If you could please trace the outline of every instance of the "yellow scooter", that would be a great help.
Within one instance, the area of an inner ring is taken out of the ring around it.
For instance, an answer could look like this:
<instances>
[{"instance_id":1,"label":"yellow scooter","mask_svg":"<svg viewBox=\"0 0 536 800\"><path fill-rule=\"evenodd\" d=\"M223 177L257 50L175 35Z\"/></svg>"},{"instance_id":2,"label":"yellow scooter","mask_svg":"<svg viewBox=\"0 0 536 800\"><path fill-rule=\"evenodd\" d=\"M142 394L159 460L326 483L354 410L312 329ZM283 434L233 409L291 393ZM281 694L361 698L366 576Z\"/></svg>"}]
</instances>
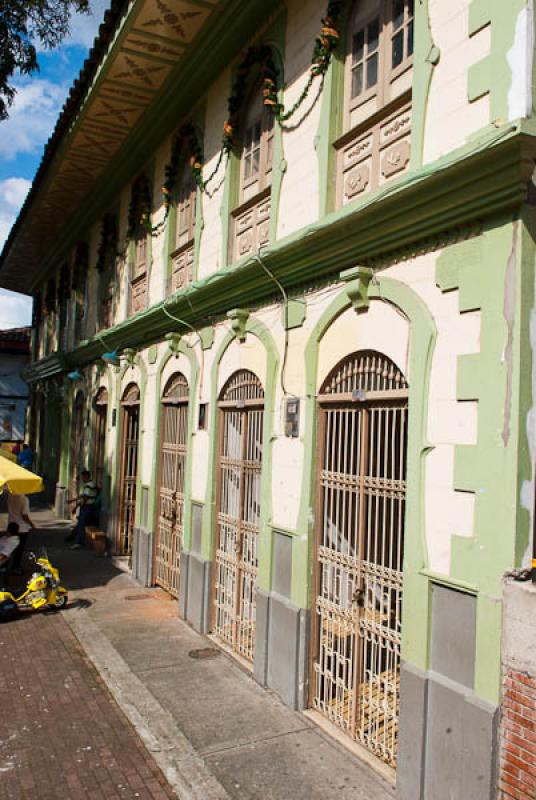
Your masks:
<instances>
[{"instance_id":1,"label":"yellow scooter","mask_svg":"<svg viewBox=\"0 0 536 800\"><path fill-rule=\"evenodd\" d=\"M68 601L68 592L59 582L59 572L50 562L47 555L37 557L31 552L30 557L34 559L37 569L29 579L23 592L18 596L0 587L0 619L12 616L19 608L30 608L37 610L45 608L58 610L64 608Z\"/></svg>"}]
</instances>

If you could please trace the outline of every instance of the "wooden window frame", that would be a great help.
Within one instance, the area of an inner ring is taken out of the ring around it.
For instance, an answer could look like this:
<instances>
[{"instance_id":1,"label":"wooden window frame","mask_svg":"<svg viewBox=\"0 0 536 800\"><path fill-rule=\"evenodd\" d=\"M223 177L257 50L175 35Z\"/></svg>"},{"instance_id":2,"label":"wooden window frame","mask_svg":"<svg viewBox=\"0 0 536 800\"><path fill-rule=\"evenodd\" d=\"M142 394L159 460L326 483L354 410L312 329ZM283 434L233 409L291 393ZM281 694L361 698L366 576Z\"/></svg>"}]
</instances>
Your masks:
<instances>
[{"instance_id":1,"label":"wooden window frame","mask_svg":"<svg viewBox=\"0 0 536 800\"><path fill-rule=\"evenodd\" d=\"M378 97L378 107L374 113L378 113L392 102L391 87L394 80L413 67L413 53L404 57L401 63L394 68L392 66L392 43L395 33L393 29L393 7L395 0L380 0L375 11L360 18L357 3L351 15L348 33L345 63L345 77L344 106L345 132L349 132L351 114L374 96ZM363 92L355 99L351 98L353 41L356 34L362 30L366 30L370 24L377 17L379 21L378 66L378 77L376 85ZM407 43L407 32L410 22L414 20L414 14L409 13L410 0L404 0L404 21L402 27L404 31L404 43Z\"/></svg>"},{"instance_id":2,"label":"wooden window frame","mask_svg":"<svg viewBox=\"0 0 536 800\"><path fill-rule=\"evenodd\" d=\"M167 285L167 294L182 290L192 282L195 240L195 233L197 217L197 188L189 167L186 155L182 160L179 174L180 178L175 199L175 221L174 244L169 256L170 261ZM187 197L190 207L188 224L181 229L181 204L183 197ZM180 272L184 275L179 286L174 277ZM177 262L183 262L178 265Z\"/></svg>"}]
</instances>

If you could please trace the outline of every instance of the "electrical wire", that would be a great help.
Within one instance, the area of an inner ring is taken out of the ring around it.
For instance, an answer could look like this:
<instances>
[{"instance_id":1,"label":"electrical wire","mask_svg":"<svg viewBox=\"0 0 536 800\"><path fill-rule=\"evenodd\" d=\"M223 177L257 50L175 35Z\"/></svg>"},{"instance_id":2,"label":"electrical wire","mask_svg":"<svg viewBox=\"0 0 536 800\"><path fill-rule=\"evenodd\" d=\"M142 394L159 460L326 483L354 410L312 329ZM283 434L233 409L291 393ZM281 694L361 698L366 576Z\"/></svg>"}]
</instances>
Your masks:
<instances>
[{"instance_id":1,"label":"electrical wire","mask_svg":"<svg viewBox=\"0 0 536 800\"><path fill-rule=\"evenodd\" d=\"M202 339L198 331L189 323L175 316L168 311L164 303L161 307L164 312L167 316L178 324L183 325L189 329L195 334L197 335L200 346L200 370L199 393L200 398L202 398L203 388L204 366L204 352Z\"/></svg>"},{"instance_id":2,"label":"electrical wire","mask_svg":"<svg viewBox=\"0 0 536 800\"><path fill-rule=\"evenodd\" d=\"M266 273L278 287L283 298L284 306L285 337L283 358L280 376L280 382L283 395L286 398L289 394L292 398L298 396L286 390L285 382L285 374L288 357L289 340L288 321L288 295L285 289L281 283L265 263L261 256L261 252L262 246L259 246L254 256L255 258Z\"/></svg>"}]
</instances>

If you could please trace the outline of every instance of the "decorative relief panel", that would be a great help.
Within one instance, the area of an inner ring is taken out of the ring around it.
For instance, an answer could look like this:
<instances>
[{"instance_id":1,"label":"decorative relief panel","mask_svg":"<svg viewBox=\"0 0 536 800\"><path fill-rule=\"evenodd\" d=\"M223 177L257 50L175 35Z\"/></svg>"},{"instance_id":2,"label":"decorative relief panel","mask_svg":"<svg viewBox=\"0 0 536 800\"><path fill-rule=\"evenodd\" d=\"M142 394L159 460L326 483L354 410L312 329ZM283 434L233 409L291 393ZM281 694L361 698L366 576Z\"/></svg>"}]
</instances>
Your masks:
<instances>
[{"instance_id":1,"label":"decorative relief panel","mask_svg":"<svg viewBox=\"0 0 536 800\"><path fill-rule=\"evenodd\" d=\"M170 294L183 289L191 283L193 279L194 251L193 243L176 251L172 255L172 264L170 286Z\"/></svg>"},{"instance_id":2,"label":"decorative relief panel","mask_svg":"<svg viewBox=\"0 0 536 800\"><path fill-rule=\"evenodd\" d=\"M338 187L337 194L339 207L361 195L377 188L389 179L400 175L407 170L410 158L411 108L409 104L377 121L364 132L362 126L358 130L345 135L336 147L338 151L337 183Z\"/></svg>"},{"instance_id":3,"label":"decorative relief panel","mask_svg":"<svg viewBox=\"0 0 536 800\"><path fill-rule=\"evenodd\" d=\"M253 204L248 203L246 208L238 209L234 212L232 245L232 254L231 261L235 261L253 252L261 245L269 243L271 198L265 194Z\"/></svg>"},{"instance_id":4,"label":"decorative relief panel","mask_svg":"<svg viewBox=\"0 0 536 800\"><path fill-rule=\"evenodd\" d=\"M143 272L143 274L131 281L130 302L130 315L135 314L145 309L147 305L147 274Z\"/></svg>"}]
</instances>

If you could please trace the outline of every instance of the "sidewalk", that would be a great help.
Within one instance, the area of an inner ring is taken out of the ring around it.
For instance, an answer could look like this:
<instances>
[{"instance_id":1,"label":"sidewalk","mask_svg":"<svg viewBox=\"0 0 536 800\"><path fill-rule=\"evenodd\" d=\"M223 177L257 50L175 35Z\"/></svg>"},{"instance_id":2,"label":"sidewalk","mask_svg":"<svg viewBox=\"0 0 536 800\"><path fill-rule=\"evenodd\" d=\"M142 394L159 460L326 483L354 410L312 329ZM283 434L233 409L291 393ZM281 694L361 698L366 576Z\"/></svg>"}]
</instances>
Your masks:
<instances>
[{"instance_id":1,"label":"sidewalk","mask_svg":"<svg viewBox=\"0 0 536 800\"><path fill-rule=\"evenodd\" d=\"M391 787L369 767L326 734L305 715L288 710L273 694L262 689L244 669L210 640L198 634L177 617L177 604L159 589L143 589L108 559L99 559L90 551L70 551L63 543L63 533L48 513L33 515L47 530L36 534L29 546L45 543L52 561L60 567L63 583L70 589L71 607L62 614L119 705L132 724L178 796L184 800L224 800L388 800L395 796Z\"/></svg>"}]
</instances>

